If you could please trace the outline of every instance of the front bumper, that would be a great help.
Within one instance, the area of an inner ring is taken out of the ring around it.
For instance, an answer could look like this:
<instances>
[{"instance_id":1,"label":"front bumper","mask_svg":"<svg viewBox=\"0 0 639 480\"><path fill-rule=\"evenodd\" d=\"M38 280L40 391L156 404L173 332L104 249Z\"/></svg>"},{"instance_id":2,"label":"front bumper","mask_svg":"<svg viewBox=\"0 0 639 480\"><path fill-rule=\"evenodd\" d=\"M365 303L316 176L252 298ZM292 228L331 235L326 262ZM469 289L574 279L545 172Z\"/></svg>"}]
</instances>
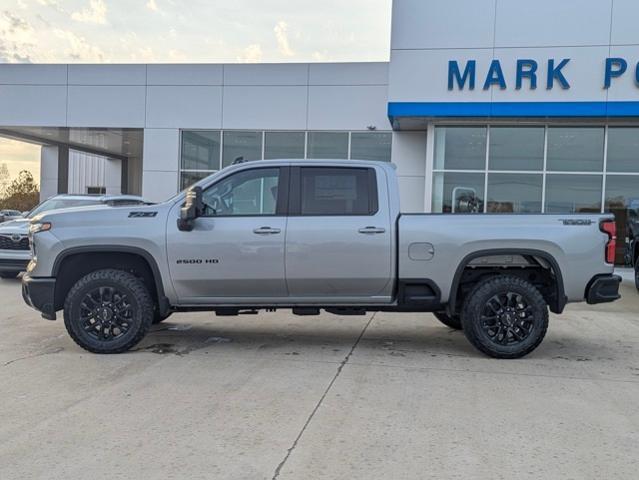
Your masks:
<instances>
[{"instance_id":1,"label":"front bumper","mask_svg":"<svg viewBox=\"0 0 639 480\"><path fill-rule=\"evenodd\" d=\"M621 276L610 274L609 274L595 276L590 282L586 292L586 299L588 304L594 304L610 302L614 301L620 298L619 290L619 286L622 280Z\"/></svg>"},{"instance_id":2,"label":"front bumper","mask_svg":"<svg viewBox=\"0 0 639 480\"><path fill-rule=\"evenodd\" d=\"M26 271L27 266L31 259L0 259L0 271L14 271L19 272Z\"/></svg>"},{"instance_id":3,"label":"front bumper","mask_svg":"<svg viewBox=\"0 0 639 480\"><path fill-rule=\"evenodd\" d=\"M31 307L41 312L43 318L50 320L56 320L55 299L55 278L33 278L27 274L22 277L22 295L25 302Z\"/></svg>"}]
</instances>

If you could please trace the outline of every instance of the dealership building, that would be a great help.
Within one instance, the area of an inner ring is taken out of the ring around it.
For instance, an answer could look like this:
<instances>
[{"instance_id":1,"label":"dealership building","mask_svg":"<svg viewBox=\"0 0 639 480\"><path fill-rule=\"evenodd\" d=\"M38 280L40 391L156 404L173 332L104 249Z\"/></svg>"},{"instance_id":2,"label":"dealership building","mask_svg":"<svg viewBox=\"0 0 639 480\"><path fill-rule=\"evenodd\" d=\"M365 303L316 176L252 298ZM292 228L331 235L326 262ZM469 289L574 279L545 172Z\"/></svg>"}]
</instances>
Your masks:
<instances>
[{"instance_id":1,"label":"dealership building","mask_svg":"<svg viewBox=\"0 0 639 480\"><path fill-rule=\"evenodd\" d=\"M450 0L446 1L394 0L390 62L375 63L47 65L0 64L0 135L42 144L41 186L44 197L57 192L127 192L158 202L241 157L246 160L281 158L340 158L390 161L397 165L403 212L590 212L613 210L625 219L626 208L639 208L639 28L639 1L630 0Z\"/></svg>"}]
</instances>

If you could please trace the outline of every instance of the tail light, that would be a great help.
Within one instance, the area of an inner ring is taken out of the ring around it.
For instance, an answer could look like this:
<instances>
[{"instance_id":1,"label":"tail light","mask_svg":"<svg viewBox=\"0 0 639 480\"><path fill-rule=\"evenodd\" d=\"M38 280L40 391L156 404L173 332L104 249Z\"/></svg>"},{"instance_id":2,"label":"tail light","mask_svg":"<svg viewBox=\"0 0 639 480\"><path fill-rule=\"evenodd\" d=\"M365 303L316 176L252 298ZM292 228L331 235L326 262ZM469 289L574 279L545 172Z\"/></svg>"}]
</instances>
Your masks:
<instances>
[{"instance_id":1,"label":"tail light","mask_svg":"<svg viewBox=\"0 0 639 480\"><path fill-rule=\"evenodd\" d=\"M614 220L605 220L600 223L600 230L608 235L608 241L605 248L605 259L607 263L614 264L615 260L616 250L616 242L617 238L616 233L616 224Z\"/></svg>"}]
</instances>

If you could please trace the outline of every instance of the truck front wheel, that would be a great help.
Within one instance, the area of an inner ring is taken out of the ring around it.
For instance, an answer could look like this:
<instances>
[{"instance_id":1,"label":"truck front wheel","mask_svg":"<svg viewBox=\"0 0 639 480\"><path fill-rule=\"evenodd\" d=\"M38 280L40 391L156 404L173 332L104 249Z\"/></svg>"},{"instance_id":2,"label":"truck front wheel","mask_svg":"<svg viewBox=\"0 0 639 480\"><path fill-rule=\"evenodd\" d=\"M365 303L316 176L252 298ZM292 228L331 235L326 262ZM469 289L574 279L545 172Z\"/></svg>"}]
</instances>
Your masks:
<instances>
[{"instance_id":1,"label":"truck front wheel","mask_svg":"<svg viewBox=\"0 0 639 480\"><path fill-rule=\"evenodd\" d=\"M444 312L440 311L438 312L433 312L433 315L442 323L450 328L458 330L462 329L461 318L457 315L451 316Z\"/></svg>"},{"instance_id":2,"label":"truck front wheel","mask_svg":"<svg viewBox=\"0 0 639 480\"><path fill-rule=\"evenodd\" d=\"M85 350L96 353L119 353L129 350L145 336L153 321L153 300L143 282L130 273L113 269L105 269L90 273L80 279L68 292L64 306L64 321L66 329L74 341Z\"/></svg>"},{"instance_id":3,"label":"truck front wheel","mask_svg":"<svg viewBox=\"0 0 639 480\"><path fill-rule=\"evenodd\" d=\"M475 347L487 355L497 358L510 359L523 357L534 350L542 341L548 328L548 310L546 302L536 287L529 282L516 276L501 275L484 281L475 286L465 299L462 311L462 323L464 334Z\"/></svg>"}]
</instances>

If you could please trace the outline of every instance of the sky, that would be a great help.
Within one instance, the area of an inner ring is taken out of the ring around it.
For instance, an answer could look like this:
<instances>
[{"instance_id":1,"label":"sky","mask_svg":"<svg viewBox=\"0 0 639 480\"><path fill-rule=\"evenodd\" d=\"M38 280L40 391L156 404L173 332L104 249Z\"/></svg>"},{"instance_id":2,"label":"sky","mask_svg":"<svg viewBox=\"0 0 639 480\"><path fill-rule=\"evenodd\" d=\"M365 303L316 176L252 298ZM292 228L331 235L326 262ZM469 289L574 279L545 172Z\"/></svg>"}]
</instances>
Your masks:
<instances>
[{"instance_id":1,"label":"sky","mask_svg":"<svg viewBox=\"0 0 639 480\"><path fill-rule=\"evenodd\" d=\"M29 170L39 184L40 164L40 147L36 145L26 143L0 137L0 165L6 164L10 176L9 180L15 178L21 170ZM0 178L0 183L6 179Z\"/></svg>"},{"instance_id":2,"label":"sky","mask_svg":"<svg viewBox=\"0 0 639 480\"><path fill-rule=\"evenodd\" d=\"M390 52L391 0L108 0L0 0L0 63L104 63L299 62L388 61ZM40 151L38 146L0 138L0 164L6 163L13 178L23 169L29 169L38 178Z\"/></svg>"},{"instance_id":3,"label":"sky","mask_svg":"<svg viewBox=\"0 0 639 480\"><path fill-rule=\"evenodd\" d=\"M61 63L113 62L124 63L147 62L290 62L329 61L388 61L390 47L391 0L116 0L1 0L0 5L0 62Z\"/></svg>"}]
</instances>

